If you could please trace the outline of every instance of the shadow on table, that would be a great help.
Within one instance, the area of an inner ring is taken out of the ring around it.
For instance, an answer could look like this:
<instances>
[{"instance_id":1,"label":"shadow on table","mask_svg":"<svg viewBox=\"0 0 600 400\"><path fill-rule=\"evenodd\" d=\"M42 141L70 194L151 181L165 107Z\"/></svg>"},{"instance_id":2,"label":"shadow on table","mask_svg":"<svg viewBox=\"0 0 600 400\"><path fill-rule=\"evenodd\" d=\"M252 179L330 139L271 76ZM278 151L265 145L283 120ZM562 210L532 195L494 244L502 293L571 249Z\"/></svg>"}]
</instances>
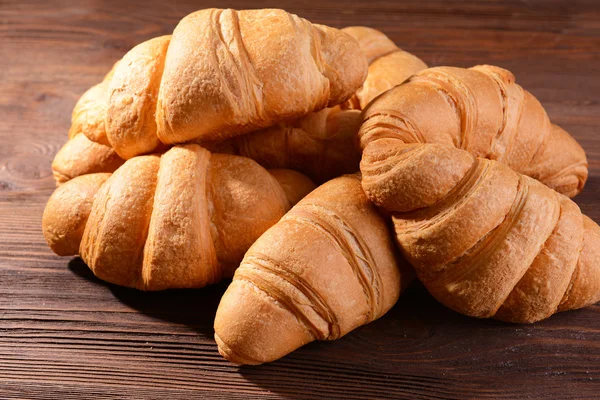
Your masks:
<instances>
[{"instance_id":1,"label":"shadow on table","mask_svg":"<svg viewBox=\"0 0 600 400\"><path fill-rule=\"evenodd\" d=\"M212 337L214 317L220 300L229 283L227 280L216 285L212 285L202 289L182 289L148 292L107 283L96 277L81 258L77 257L69 262L69 269L77 275L93 283L107 287L118 300L130 307L142 313L152 317L178 324L183 324L204 335Z\"/></svg>"},{"instance_id":2,"label":"shadow on table","mask_svg":"<svg viewBox=\"0 0 600 400\"><path fill-rule=\"evenodd\" d=\"M407 360L422 358L424 349L439 340L439 331L452 330L454 339L459 340L473 325L472 319L456 313L444 307L431 297L420 283L415 281L407 289L396 304L384 317L358 328L337 341L319 341L311 343L274 362L257 366L240 366L239 371L245 379L262 388L287 398L341 398L351 393L354 398L376 398L400 395L405 388L410 393L414 380L423 380L423 372L406 368ZM482 330L496 329L503 324L489 320L483 322Z\"/></svg>"},{"instance_id":3,"label":"shadow on table","mask_svg":"<svg viewBox=\"0 0 600 400\"><path fill-rule=\"evenodd\" d=\"M590 326L590 321L597 321L597 312L593 308L556 315L545 321L530 325L508 324L493 320L480 320L463 316L444 307L431 297L420 283L415 281L409 287L396 304L385 316L350 333L339 340L313 342L274 362L258 366L235 366L220 358L210 358L221 370L241 377L262 390L287 398L341 398L350 393L357 398L404 397L426 388L443 386L458 390L464 385L465 377L477 376L483 386L489 384L489 375L504 375L503 385L522 378L521 371L537 368L539 359L532 356L540 352L550 354L555 360L586 356L580 349L595 339L597 330L583 331L577 327ZM160 292L142 292L105 283L94 276L81 259L77 258L68 263L71 271L90 282L108 288L118 300L142 313L160 319L188 326L203 336L212 337L214 316L220 299L229 282L225 282L199 290L172 290ZM565 339L575 344L568 345L558 341Z\"/></svg>"},{"instance_id":4,"label":"shadow on table","mask_svg":"<svg viewBox=\"0 0 600 400\"><path fill-rule=\"evenodd\" d=\"M582 212L597 222L600 222L600 210L597 204L597 200L600 193L600 176L594 175L590 175L582 192L573 199L580 207Z\"/></svg>"}]
</instances>

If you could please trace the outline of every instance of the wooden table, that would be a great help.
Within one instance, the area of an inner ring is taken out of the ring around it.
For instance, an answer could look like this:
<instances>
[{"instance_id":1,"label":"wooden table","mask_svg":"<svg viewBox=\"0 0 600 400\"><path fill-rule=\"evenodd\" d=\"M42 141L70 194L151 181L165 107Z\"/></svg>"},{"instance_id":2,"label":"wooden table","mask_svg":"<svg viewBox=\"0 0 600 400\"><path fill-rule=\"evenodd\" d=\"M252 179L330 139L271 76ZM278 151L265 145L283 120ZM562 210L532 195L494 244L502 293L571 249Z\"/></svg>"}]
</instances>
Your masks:
<instances>
[{"instance_id":1,"label":"wooden table","mask_svg":"<svg viewBox=\"0 0 600 400\"><path fill-rule=\"evenodd\" d=\"M100 80L112 63L138 42L171 32L178 20L190 12L210 5L208 1L20 1L0 1L0 329L0 398L176 398L207 397L222 398L279 397L302 398L543 398L556 399L600 397L600 306L562 314L529 326L466 318L438 305L419 284L414 284L387 316L336 341L313 343L276 362L258 367L235 367L220 357L213 339L213 316L226 283L205 289L144 293L105 284L94 277L80 259L58 258L47 247L39 227L44 204L54 187L49 163L65 140L72 107L83 91ZM521 84L541 100L553 121L570 131L587 150L591 175L584 191L576 200L584 212L600 222L600 39L600 1L382 1L253 1L252 7L279 6L316 22L337 26L366 25L381 29L402 47L420 56L430 65L471 66L482 62L500 65L513 71ZM227 1L226 7L249 8L248 1Z\"/></svg>"}]
</instances>

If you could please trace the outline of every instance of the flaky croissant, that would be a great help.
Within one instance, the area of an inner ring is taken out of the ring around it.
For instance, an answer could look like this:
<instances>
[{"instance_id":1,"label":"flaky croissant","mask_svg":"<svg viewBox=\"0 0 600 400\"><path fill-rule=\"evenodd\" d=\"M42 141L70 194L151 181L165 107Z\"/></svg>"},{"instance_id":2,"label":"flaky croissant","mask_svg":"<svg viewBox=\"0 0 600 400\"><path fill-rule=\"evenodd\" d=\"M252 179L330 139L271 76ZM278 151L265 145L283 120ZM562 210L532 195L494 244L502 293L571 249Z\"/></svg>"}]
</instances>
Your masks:
<instances>
[{"instance_id":1,"label":"flaky croissant","mask_svg":"<svg viewBox=\"0 0 600 400\"><path fill-rule=\"evenodd\" d=\"M275 225L263 234L247 252L231 283L220 302L215 319L215 337L221 354L230 361L241 364L258 364L275 360L314 340L334 340L386 313L396 301L401 291L413 277L413 272L399 263L393 241L385 220L363 193L358 176L344 176L328 182L315 190L302 200Z\"/></svg>"},{"instance_id":2,"label":"flaky croissant","mask_svg":"<svg viewBox=\"0 0 600 400\"><path fill-rule=\"evenodd\" d=\"M361 153L356 139L361 120L360 111L375 97L401 83L414 74L426 68L426 64L417 57L400 49L383 33L371 28L356 26L341 29L356 39L369 64L367 79L348 101L340 106L325 109L295 120L283 122L268 128L245 135L238 136L218 145L217 149L251 158L268 168L290 168L303 172L315 181L321 183L344 174L357 172Z\"/></svg>"},{"instance_id":3,"label":"flaky croissant","mask_svg":"<svg viewBox=\"0 0 600 400\"><path fill-rule=\"evenodd\" d=\"M44 212L42 225L45 237L52 250L59 255L79 254L96 276L111 283L147 290L205 286L232 275L247 249L267 229L278 221L293 204L315 187L303 174L289 170L278 170L272 175L252 160L238 156L214 154L195 144L174 147L161 156L155 155L140 156L129 160L112 174L89 174L78 177L59 187L50 198Z\"/></svg>"},{"instance_id":4,"label":"flaky croissant","mask_svg":"<svg viewBox=\"0 0 600 400\"><path fill-rule=\"evenodd\" d=\"M281 122L267 128L219 142L195 141L214 152L234 154L251 158L267 168L286 168L301 171L319 184L340 175L357 171L360 158L360 151L355 140L361 121L360 108L374 97L402 82L415 73L427 67L420 59L400 49L384 34L374 29L363 27L349 27L342 30L356 39L369 64L369 73L363 85L343 107L337 106L324 109L299 118ZM115 161L120 158L110 146L106 133L105 119L109 92L108 87L114 73L115 66L101 84L95 86L83 95L73 110L70 140L62 148L53 164L53 171L58 185L78 175L96 172L113 172L120 164L116 162L107 162L108 158ZM93 141L73 137L82 132ZM164 151L167 147L160 144L153 151Z\"/></svg>"},{"instance_id":5,"label":"flaky croissant","mask_svg":"<svg viewBox=\"0 0 600 400\"><path fill-rule=\"evenodd\" d=\"M551 188L571 197L580 192L585 183L588 173L586 156L580 145L566 132L550 122L545 111L537 99L518 85L511 72L498 67L484 65L467 69L451 67L436 67L419 72L402 84L390 90L372 102L363 113L363 121L359 133L362 149L370 142L379 138L390 137L398 138L407 143L438 143L466 150L477 156L501 161L516 171L537 179Z\"/></svg>"},{"instance_id":6,"label":"flaky croissant","mask_svg":"<svg viewBox=\"0 0 600 400\"><path fill-rule=\"evenodd\" d=\"M206 142L222 140L268 126L285 119L297 117L347 100L363 82L367 73L367 63L354 39L339 30L321 25L315 25L295 15L275 9L237 11L229 9L206 9L188 15L179 22L172 35L158 37L142 43L130 50L116 66L113 73L83 96L82 103L96 98L96 124L84 119L75 119L73 130L80 130L93 141L111 145L122 158L126 159L155 150L160 143L171 144L197 140Z\"/></svg>"},{"instance_id":7,"label":"flaky croissant","mask_svg":"<svg viewBox=\"0 0 600 400\"><path fill-rule=\"evenodd\" d=\"M366 146L361 163L362 185L369 198L377 205L392 213L397 240L404 255L415 268L419 278L435 298L445 305L463 314L484 318L490 317L513 322L535 322L551 316L555 312L585 307L600 300L600 227L582 213L573 201L529 177L515 172L503 163L475 157L463 150L436 144L405 144L396 139L380 139Z\"/></svg>"}]
</instances>

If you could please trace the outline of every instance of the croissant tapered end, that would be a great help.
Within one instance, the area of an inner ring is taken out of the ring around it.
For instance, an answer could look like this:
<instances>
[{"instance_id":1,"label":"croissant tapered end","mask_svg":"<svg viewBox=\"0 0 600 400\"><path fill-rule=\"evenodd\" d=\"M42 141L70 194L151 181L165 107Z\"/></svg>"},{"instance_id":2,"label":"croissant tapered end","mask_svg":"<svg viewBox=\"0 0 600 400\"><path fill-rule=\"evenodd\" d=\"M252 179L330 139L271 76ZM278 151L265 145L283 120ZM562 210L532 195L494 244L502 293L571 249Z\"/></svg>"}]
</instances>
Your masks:
<instances>
[{"instance_id":1,"label":"croissant tapered end","mask_svg":"<svg viewBox=\"0 0 600 400\"><path fill-rule=\"evenodd\" d=\"M44 236L50 248L58 255L65 256L78 254L80 245L84 231L93 203L96 193L111 174L107 173L97 173L77 177L57 188L48 201L42 219L42 228Z\"/></svg>"},{"instance_id":2,"label":"croissant tapered end","mask_svg":"<svg viewBox=\"0 0 600 400\"><path fill-rule=\"evenodd\" d=\"M106 97L107 91L107 82L103 81L87 90L80 98L77 102L72 112L71 125L69 132L69 138L73 138L79 134L83 134L91 141L103 144L109 146L110 144L107 138L105 122L107 101Z\"/></svg>"},{"instance_id":3,"label":"croissant tapered end","mask_svg":"<svg viewBox=\"0 0 600 400\"><path fill-rule=\"evenodd\" d=\"M316 189L303 199L278 222L255 242L246 254L219 306L215 319L215 336L221 354L231 361L242 364L256 364L276 360L312 340L333 340L385 314L396 301L401 291L412 278L412 271L399 264L393 242L385 220L365 195L356 176L346 176L332 180Z\"/></svg>"},{"instance_id":4,"label":"croissant tapered end","mask_svg":"<svg viewBox=\"0 0 600 400\"><path fill-rule=\"evenodd\" d=\"M221 301L215 321L215 338L219 347L219 352L223 357L236 364L258 364L273 361L315 339L310 331L304 326L298 323L297 316L292 313L282 304L278 304L276 300L263 290L246 281L234 280Z\"/></svg>"},{"instance_id":5,"label":"croissant tapered end","mask_svg":"<svg viewBox=\"0 0 600 400\"><path fill-rule=\"evenodd\" d=\"M278 182L285 193L290 205L290 208L296 204L316 187L314 183L306 176L296 171L288 169L272 169L268 171Z\"/></svg>"},{"instance_id":6,"label":"croissant tapered end","mask_svg":"<svg viewBox=\"0 0 600 400\"><path fill-rule=\"evenodd\" d=\"M110 144L107 137L105 121L108 98L108 85L114 74L115 70L121 62L117 61L106 75L101 83L93 86L84 93L77 102L73 110L71 118L71 126L68 133L69 139L73 139L77 135L81 133L85 135L92 141L109 146Z\"/></svg>"},{"instance_id":7,"label":"croissant tapered end","mask_svg":"<svg viewBox=\"0 0 600 400\"><path fill-rule=\"evenodd\" d=\"M581 249L581 253L567 290L558 308L558 311L563 311L585 307L600 301L600 226L588 217L583 215L583 244Z\"/></svg>"},{"instance_id":8,"label":"croissant tapered end","mask_svg":"<svg viewBox=\"0 0 600 400\"><path fill-rule=\"evenodd\" d=\"M111 173L124 163L124 160L119 157L113 148L91 141L84 134L79 134L66 142L56 155L52 163L52 173L58 186L77 176L96 173L106 172Z\"/></svg>"},{"instance_id":9,"label":"croissant tapered end","mask_svg":"<svg viewBox=\"0 0 600 400\"><path fill-rule=\"evenodd\" d=\"M349 100L341 106L347 109L363 109L376 97L395 86L403 82L415 73L427 68L426 64L417 57L397 47L384 33L368 27L356 26L342 29L341 30L355 38L368 61L369 65L367 78L363 84Z\"/></svg>"},{"instance_id":10,"label":"croissant tapered end","mask_svg":"<svg viewBox=\"0 0 600 400\"><path fill-rule=\"evenodd\" d=\"M418 276L433 296L446 306L466 315L482 318L494 318L510 322L529 323L544 319L559 311L584 307L600 300L600 229L596 223L583 215L575 203L534 179L515 172L502 163L479 158L475 159L463 150L431 144L409 145L397 139L382 139L368 144L362 162L363 186L371 199L392 213L397 241L404 255L415 268Z\"/></svg>"},{"instance_id":11,"label":"croissant tapered end","mask_svg":"<svg viewBox=\"0 0 600 400\"><path fill-rule=\"evenodd\" d=\"M362 52L364 53L368 63L370 64L378 58L398 50L396 44L383 33L373 28L362 26L352 26L343 28L342 31L353 37L358 43Z\"/></svg>"},{"instance_id":12,"label":"croissant tapered end","mask_svg":"<svg viewBox=\"0 0 600 400\"><path fill-rule=\"evenodd\" d=\"M550 133L550 137L546 144L536 155L527 169L523 172L541 181L551 188L569 197L573 197L581 192L587 180L588 174L588 164L585 152L581 146L572 136L559 126L553 124Z\"/></svg>"},{"instance_id":13,"label":"croissant tapered end","mask_svg":"<svg viewBox=\"0 0 600 400\"><path fill-rule=\"evenodd\" d=\"M427 65L420 59L411 53L398 49L398 50L376 60L369 66L368 77L360 89L358 89L355 95L360 105L360 109L364 109L374 99L383 93L402 83L415 74L427 68Z\"/></svg>"}]
</instances>

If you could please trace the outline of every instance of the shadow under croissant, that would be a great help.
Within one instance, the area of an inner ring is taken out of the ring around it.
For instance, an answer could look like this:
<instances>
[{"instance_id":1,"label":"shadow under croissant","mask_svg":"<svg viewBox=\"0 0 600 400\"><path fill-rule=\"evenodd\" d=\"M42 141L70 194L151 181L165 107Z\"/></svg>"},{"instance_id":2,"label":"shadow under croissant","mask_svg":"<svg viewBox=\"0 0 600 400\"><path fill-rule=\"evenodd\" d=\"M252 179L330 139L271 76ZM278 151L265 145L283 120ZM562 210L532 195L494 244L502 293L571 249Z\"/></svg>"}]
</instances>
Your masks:
<instances>
[{"instance_id":1,"label":"shadow under croissant","mask_svg":"<svg viewBox=\"0 0 600 400\"><path fill-rule=\"evenodd\" d=\"M548 359L566 357L595 336L595 332L577 332L579 327L590 323L581 320L594 320L599 310L585 309L556 314L548 319L532 325L511 324L491 319L476 319L453 312L433 299L420 282L415 281L407 289L393 308L382 318L359 328L338 340L313 342L275 362L254 366L241 366L238 371L245 379L262 388L286 398L338 398L342 394L354 393L354 398L400 398L427 389L448 390L447 395L465 382L465 375L473 385L490 388L489 375L500 372L507 375L507 382L519 378L524 369L553 370L552 361L537 358L544 353ZM578 344L564 345L563 337L577 335Z\"/></svg>"},{"instance_id":2,"label":"shadow under croissant","mask_svg":"<svg viewBox=\"0 0 600 400\"><path fill-rule=\"evenodd\" d=\"M96 277L79 256L69 261L69 269L77 275L87 280L107 287L118 300L143 314L162 320L187 326L203 336L212 338L214 334L213 323L215 314L220 300L231 280L227 280L201 289L174 289L161 291L147 292L108 283Z\"/></svg>"},{"instance_id":3,"label":"shadow under croissant","mask_svg":"<svg viewBox=\"0 0 600 400\"><path fill-rule=\"evenodd\" d=\"M577 327L593 325L600 307L594 306L580 310L557 314L546 320L530 325L516 325L488 319L479 320L456 313L445 307L432 298L420 282L414 281L401 296L397 304L383 317L352 332L338 340L313 342L274 362L256 366L238 366L222 361L254 385L287 398L333 398L344 390L352 390L358 398L382 397L414 391L417 386L456 385L455 377L465 372L477 374L496 373L503 365L524 368L539 361L531 355L551 352L557 357L575 351L577 347L590 340L594 332L582 331ZM197 290L183 289L158 292L143 292L110 284L96 278L80 257L69 261L69 267L72 272L91 282L108 287L117 299L144 314L163 320L186 325L203 336L212 338L214 316L221 297L229 281ZM578 342L568 346L560 344L566 335L573 341L574 334ZM314 391L307 394L306 387Z\"/></svg>"},{"instance_id":4,"label":"shadow under croissant","mask_svg":"<svg viewBox=\"0 0 600 400\"><path fill-rule=\"evenodd\" d=\"M596 175L593 170L592 170L589 176L584 189L582 192L572 199L574 201L578 204L582 212L587 215L595 221L600 223L600 213L596 204L597 200L600 196L600 175Z\"/></svg>"}]
</instances>

